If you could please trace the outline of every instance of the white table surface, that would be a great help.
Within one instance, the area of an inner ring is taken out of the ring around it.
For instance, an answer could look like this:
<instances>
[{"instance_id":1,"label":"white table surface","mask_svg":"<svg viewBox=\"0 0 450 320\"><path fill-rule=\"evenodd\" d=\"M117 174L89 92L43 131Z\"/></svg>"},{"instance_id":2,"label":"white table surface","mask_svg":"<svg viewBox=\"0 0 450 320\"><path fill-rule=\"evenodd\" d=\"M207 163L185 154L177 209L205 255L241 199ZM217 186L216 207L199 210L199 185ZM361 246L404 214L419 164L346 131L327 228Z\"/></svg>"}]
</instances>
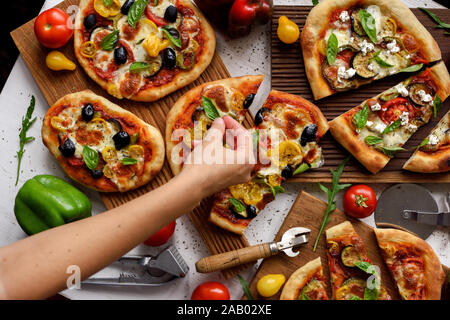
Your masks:
<instances>
[{"instance_id":1,"label":"white table surface","mask_svg":"<svg viewBox=\"0 0 450 320\"><path fill-rule=\"evenodd\" d=\"M5 85L0 97L0 104L3 115L0 119L1 166L0 191L2 198L0 202L0 246L9 244L25 236L17 223L13 213L14 199L19 188L26 180L38 174L52 174L70 181L56 161L49 153L41 141L41 124L48 105L21 57L19 57ZM210 254L203 241L186 215L177 220L176 232L170 242L176 246L190 267L187 277L165 286L154 288L117 288L93 287L63 291L62 294L71 299L189 299L194 288L203 281L221 281L229 288L232 299L239 299L242 294L242 289L237 279L227 280L219 273L203 275L195 272L195 261ZM223 35L217 33L217 49L232 76L239 76L249 74L264 74L266 77L252 106L253 112L261 106L270 89L270 27L267 25L254 28L251 35L237 40L226 39ZM245 234L251 244L272 241L299 192L305 190L326 201L326 196L318 189L317 184L287 183L285 194L280 194L249 226ZM37 139L25 147L19 184L15 186L17 160L15 155L19 145L18 135L21 125L21 118L25 114L31 95L36 96L36 106L34 114L38 119L28 133ZM440 257L442 263L450 266L449 228L438 228L427 240ZM424 184L433 194L441 210L445 210L444 194L450 191L450 184ZM89 196L93 205L93 215L106 210L98 194L75 184ZM403 0L410 7L440 8L441 6L431 1L419 0ZM134 254L156 254L159 250L141 245L130 252ZM311 5L311 1L275 0L275 4L298 5ZM98 274L102 276L116 274L117 270L109 266ZM242 276L249 281L257 268L256 266L244 272ZM389 185L376 184L372 186L378 195ZM47 9L57 4L61 0L47 0L43 8ZM363 220L374 227L373 216ZM337 196L337 205L341 208L342 192Z\"/></svg>"}]
</instances>

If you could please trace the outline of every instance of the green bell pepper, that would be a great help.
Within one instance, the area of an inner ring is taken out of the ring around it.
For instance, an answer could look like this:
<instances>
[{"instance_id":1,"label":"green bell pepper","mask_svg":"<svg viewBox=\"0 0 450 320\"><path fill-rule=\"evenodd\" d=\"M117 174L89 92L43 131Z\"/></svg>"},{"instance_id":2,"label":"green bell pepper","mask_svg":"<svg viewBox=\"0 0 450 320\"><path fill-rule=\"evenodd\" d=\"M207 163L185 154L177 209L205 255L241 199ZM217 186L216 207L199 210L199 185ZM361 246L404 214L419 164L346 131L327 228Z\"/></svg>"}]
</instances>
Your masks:
<instances>
[{"instance_id":1,"label":"green bell pepper","mask_svg":"<svg viewBox=\"0 0 450 320\"><path fill-rule=\"evenodd\" d=\"M15 200L14 212L17 220L24 232L30 235L77 220L91 216L91 203L87 196L73 186L61 179L50 175L39 175L27 181L20 189Z\"/></svg>"}]
</instances>

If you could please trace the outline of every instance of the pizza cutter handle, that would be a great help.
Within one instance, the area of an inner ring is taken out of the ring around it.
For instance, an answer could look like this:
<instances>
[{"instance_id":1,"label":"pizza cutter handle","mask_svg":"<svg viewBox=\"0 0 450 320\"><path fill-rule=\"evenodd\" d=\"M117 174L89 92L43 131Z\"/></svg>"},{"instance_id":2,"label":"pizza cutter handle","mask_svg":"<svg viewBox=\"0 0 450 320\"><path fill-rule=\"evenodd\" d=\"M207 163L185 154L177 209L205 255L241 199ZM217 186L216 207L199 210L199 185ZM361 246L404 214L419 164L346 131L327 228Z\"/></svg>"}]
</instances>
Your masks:
<instances>
[{"instance_id":1,"label":"pizza cutter handle","mask_svg":"<svg viewBox=\"0 0 450 320\"><path fill-rule=\"evenodd\" d=\"M208 273L222 270L241 265L255 261L262 258L267 258L279 252L275 243L266 243L239 249L224 253L203 258L196 262L196 268L197 272L202 273Z\"/></svg>"}]
</instances>

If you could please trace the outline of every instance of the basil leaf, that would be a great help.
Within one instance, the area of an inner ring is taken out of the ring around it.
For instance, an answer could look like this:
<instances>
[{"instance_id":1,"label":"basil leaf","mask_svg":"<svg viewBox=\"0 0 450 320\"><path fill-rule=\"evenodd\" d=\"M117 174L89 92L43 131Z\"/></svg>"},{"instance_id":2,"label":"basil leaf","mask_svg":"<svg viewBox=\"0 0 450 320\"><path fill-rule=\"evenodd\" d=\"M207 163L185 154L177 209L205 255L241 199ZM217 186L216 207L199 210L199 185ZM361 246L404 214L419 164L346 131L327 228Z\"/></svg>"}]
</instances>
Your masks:
<instances>
[{"instance_id":1,"label":"basil leaf","mask_svg":"<svg viewBox=\"0 0 450 320\"><path fill-rule=\"evenodd\" d=\"M417 146L417 150L418 149L428 144L429 143L429 139L427 138L426 138Z\"/></svg>"},{"instance_id":2,"label":"basil leaf","mask_svg":"<svg viewBox=\"0 0 450 320\"><path fill-rule=\"evenodd\" d=\"M413 65L400 70L399 72L415 72L419 70L423 67L423 63L418 64L414 65Z\"/></svg>"},{"instance_id":3,"label":"basil leaf","mask_svg":"<svg viewBox=\"0 0 450 320\"><path fill-rule=\"evenodd\" d=\"M353 295L350 299L351 300L362 300L357 296Z\"/></svg>"},{"instance_id":4,"label":"basil leaf","mask_svg":"<svg viewBox=\"0 0 450 320\"><path fill-rule=\"evenodd\" d=\"M82 153L83 157L83 159L86 165L90 170L94 170L97 167L99 159L97 151L96 151L92 149L86 145L84 145Z\"/></svg>"},{"instance_id":5,"label":"basil leaf","mask_svg":"<svg viewBox=\"0 0 450 320\"><path fill-rule=\"evenodd\" d=\"M360 17L362 26L364 30L369 37L370 39L373 43L377 43L377 33L376 29L375 20L371 14L364 9L360 9Z\"/></svg>"},{"instance_id":6,"label":"basil leaf","mask_svg":"<svg viewBox=\"0 0 450 320\"><path fill-rule=\"evenodd\" d=\"M253 142L253 149L256 150L258 149L259 143L259 129L255 130L252 134Z\"/></svg>"},{"instance_id":7,"label":"basil leaf","mask_svg":"<svg viewBox=\"0 0 450 320\"><path fill-rule=\"evenodd\" d=\"M443 22L440 17L439 17L435 14L428 10L429 9L419 7L419 9L423 11L429 15L441 28L450 29L450 24L446 23Z\"/></svg>"},{"instance_id":8,"label":"basil leaf","mask_svg":"<svg viewBox=\"0 0 450 320\"><path fill-rule=\"evenodd\" d=\"M122 159L122 164L125 165L133 165L137 163L138 162L137 160L133 158L126 157Z\"/></svg>"},{"instance_id":9,"label":"basil leaf","mask_svg":"<svg viewBox=\"0 0 450 320\"><path fill-rule=\"evenodd\" d=\"M139 72L147 70L150 66L151 65L145 62L135 62L130 65L130 72L136 73Z\"/></svg>"},{"instance_id":10,"label":"basil leaf","mask_svg":"<svg viewBox=\"0 0 450 320\"><path fill-rule=\"evenodd\" d=\"M297 300L311 300L305 295L307 294L303 293L299 295Z\"/></svg>"},{"instance_id":11,"label":"basil leaf","mask_svg":"<svg viewBox=\"0 0 450 320\"><path fill-rule=\"evenodd\" d=\"M368 118L369 111L369 107L367 103L366 103L362 109L354 115L353 120L354 124L356 125L357 129L361 129L366 125Z\"/></svg>"},{"instance_id":12,"label":"basil leaf","mask_svg":"<svg viewBox=\"0 0 450 320\"><path fill-rule=\"evenodd\" d=\"M281 193L285 193L285 189L281 186L271 186L271 190L274 197L277 195L275 194Z\"/></svg>"},{"instance_id":13,"label":"basil leaf","mask_svg":"<svg viewBox=\"0 0 450 320\"><path fill-rule=\"evenodd\" d=\"M245 294L248 300L254 300L254 297L253 297L248 285L248 283L239 275L237 275L238 278Z\"/></svg>"},{"instance_id":14,"label":"basil leaf","mask_svg":"<svg viewBox=\"0 0 450 320\"><path fill-rule=\"evenodd\" d=\"M437 93L433 101L433 113L434 117L436 117L438 112L442 106L442 101L438 94Z\"/></svg>"},{"instance_id":15,"label":"basil leaf","mask_svg":"<svg viewBox=\"0 0 450 320\"><path fill-rule=\"evenodd\" d=\"M379 276L375 268L371 263L364 261L358 261L360 262L355 262L354 265L363 271L374 276L370 285L373 288L369 288L369 286L366 286L364 293L364 300L377 300L378 298L378 294L380 286L380 281Z\"/></svg>"},{"instance_id":16,"label":"basil leaf","mask_svg":"<svg viewBox=\"0 0 450 320\"><path fill-rule=\"evenodd\" d=\"M392 65L383 60L379 55L381 52L382 51L377 51L379 52L375 53L374 57L371 59L374 59L377 63L379 65L382 67L386 68L390 67L392 67L395 65Z\"/></svg>"},{"instance_id":17,"label":"basil leaf","mask_svg":"<svg viewBox=\"0 0 450 320\"><path fill-rule=\"evenodd\" d=\"M116 46L118 42L119 38L119 32L120 31L116 30L114 31L103 38L100 44L101 49L105 50L106 51L112 51Z\"/></svg>"},{"instance_id":18,"label":"basil leaf","mask_svg":"<svg viewBox=\"0 0 450 320\"><path fill-rule=\"evenodd\" d=\"M332 32L330 36L328 39L326 48L327 60L329 65L333 65L335 61L337 55L338 47L338 40L335 34L333 33Z\"/></svg>"},{"instance_id":19,"label":"basil leaf","mask_svg":"<svg viewBox=\"0 0 450 320\"><path fill-rule=\"evenodd\" d=\"M179 48L181 48L181 39L179 37L177 38L170 34L170 32L165 28L160 29L162 30L165 35L170 41L172 44Z\"/></svg>"},{"instance_id":20,"label":"basil leaf","mask_svg":"<svg viewBox=\"0 0 450 320\"><path fill-rule=\"evenodd\" d=\"M313 7L314 6L315 6L320 2L317 0L312 0Z\"/></svg>"},{"instance_id":21,"label":"basil leaf","mask_svg":"<svg viewBox=\"0 0 450 320\"><path fill-rule=\"evenodd\" d=\"M235 211L239 213L242 212L246 210L245 206L240 200L233 198L229 198L230 203L231 203L234 208Z\"/></svg>"},{"instance_id":22,"label":"basil leaf","mask_svg":"<svg viewBox=\"0 0 450 320\"><path fill-rule=\"evenodd\" d=\"M399 127L401 126L401 119L397 119L397 120L393 122L388 126L384 129L382 133L384 134L389 133L393 131Z\"/></svg>"},{"instance_id":23,"label":"basil leaf","mask_svg":"<svg viewBox=\"0 0 450 320\"><path fill-rule=\"evenodd\" d=\"M150 0L136 0L133 4L129 10L128 15L128 22L133 29L135 28L137 23L140 19L144 13L149 1Z\"/></svg>"},{"instance_id":24,"label":"basil leaf","mask_svg":"<svg viewBox=\"0 0 450 320\"><path fill-rule=\"evenodd\" d=\"M206 114L210 120L214 121L216 118L220 118L220 115L214 102L214 101L209 98L205 96L202 96L202 105Z\"/></svg>"},{"instance_id":25,"label":"basil leaf","mask_svg":"<svg viewBox=\"0 0 450 320\"><path fill-rule=\"evenodd\" d=\"M363 140L367 143L365 144L372 145L378 144L384 141L383 140L383 139L379 137L375 136L368 136Z\"/></svg>"},{"instance_id":26,"label":"basil leaf","mask_svg":"<svg viewBox=\"0 0 450 320\"><path fill-rule=\"evenodd\" d=\"M403 151L407 150L401 147L379 147L378 149L383 153L389 157L394 157L395 153L399 151Z\"/></svg>"},{"instance_id":27,"label":"basil leaf","mask_svg":"<svg viewBox=\"0 0 450 320\"><path fill-rule=\"evenodd\" d=\"M138 45L142 44L145 40L145 38L140 39L137 43L136 41L136 45Z\"/></svg>"},{"instance_id":28,"label":"basil leaf","mask_svg":"<svg viewBox=\"0 0 450 320\"><path fill-rule=\"evenodd\" d=\"M310 170L310 166L306 163L302 163L293 173L293 177L294 176L298 174L302 173L308 170L309 168Z\"/></svg>"},{"instance_id":29,"label":"basil leaf","mask_svg":"<svg viewBox=\"0 0 450 320\"><path fill-rule=\"evenodd\" d=\"M110 7L112 5L113 1L114 0L103 0L103 4L107 7Z\"/></svg>"}]
</instances>

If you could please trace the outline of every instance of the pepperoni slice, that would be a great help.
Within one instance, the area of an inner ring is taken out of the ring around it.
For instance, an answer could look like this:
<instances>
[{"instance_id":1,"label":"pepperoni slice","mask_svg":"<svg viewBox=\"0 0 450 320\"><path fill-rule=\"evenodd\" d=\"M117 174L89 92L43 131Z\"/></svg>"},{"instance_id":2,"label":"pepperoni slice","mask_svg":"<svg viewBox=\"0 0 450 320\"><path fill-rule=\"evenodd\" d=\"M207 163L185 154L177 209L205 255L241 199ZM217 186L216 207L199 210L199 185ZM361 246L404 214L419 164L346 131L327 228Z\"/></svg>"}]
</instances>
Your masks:
<instances>
[{"instance_id":1,"label":"pepperoni slice","mask_svg":"<svg viewBox=\"0 0 450 320\"><path fill-rule=\"evenodd\" d=\"M126 72L124 80L121 81L120 86L120 90L121 94L125 97L129 97L136 93L139 89L139 87L141 80L141 75L137 73L134 73Z\"/></svg>"},{"instance_id":2,"label":"pepperoni slice","mask_svg":"<svg viewBox=\"0 0 450 320\"><path fill-rule=\"evenodd\" d=\"M70 166L79 168L83 166L84 164L84 160L82 158L78 158L74 156L67 158L67 162L68 162Z\"/></svg>"},{"instance_id":3,"label":"pepperoni slice","mask_svg":"<svg viewBox=\"0 0 450 320\"><path fill-rule=\"evenodd\" d=\"M140 23L138 22L135 29L129 23L125 23L122 29L122 35L124 39L129 40L133 40L139 31L140 27Z\"/></svg>"}]
</instances>

